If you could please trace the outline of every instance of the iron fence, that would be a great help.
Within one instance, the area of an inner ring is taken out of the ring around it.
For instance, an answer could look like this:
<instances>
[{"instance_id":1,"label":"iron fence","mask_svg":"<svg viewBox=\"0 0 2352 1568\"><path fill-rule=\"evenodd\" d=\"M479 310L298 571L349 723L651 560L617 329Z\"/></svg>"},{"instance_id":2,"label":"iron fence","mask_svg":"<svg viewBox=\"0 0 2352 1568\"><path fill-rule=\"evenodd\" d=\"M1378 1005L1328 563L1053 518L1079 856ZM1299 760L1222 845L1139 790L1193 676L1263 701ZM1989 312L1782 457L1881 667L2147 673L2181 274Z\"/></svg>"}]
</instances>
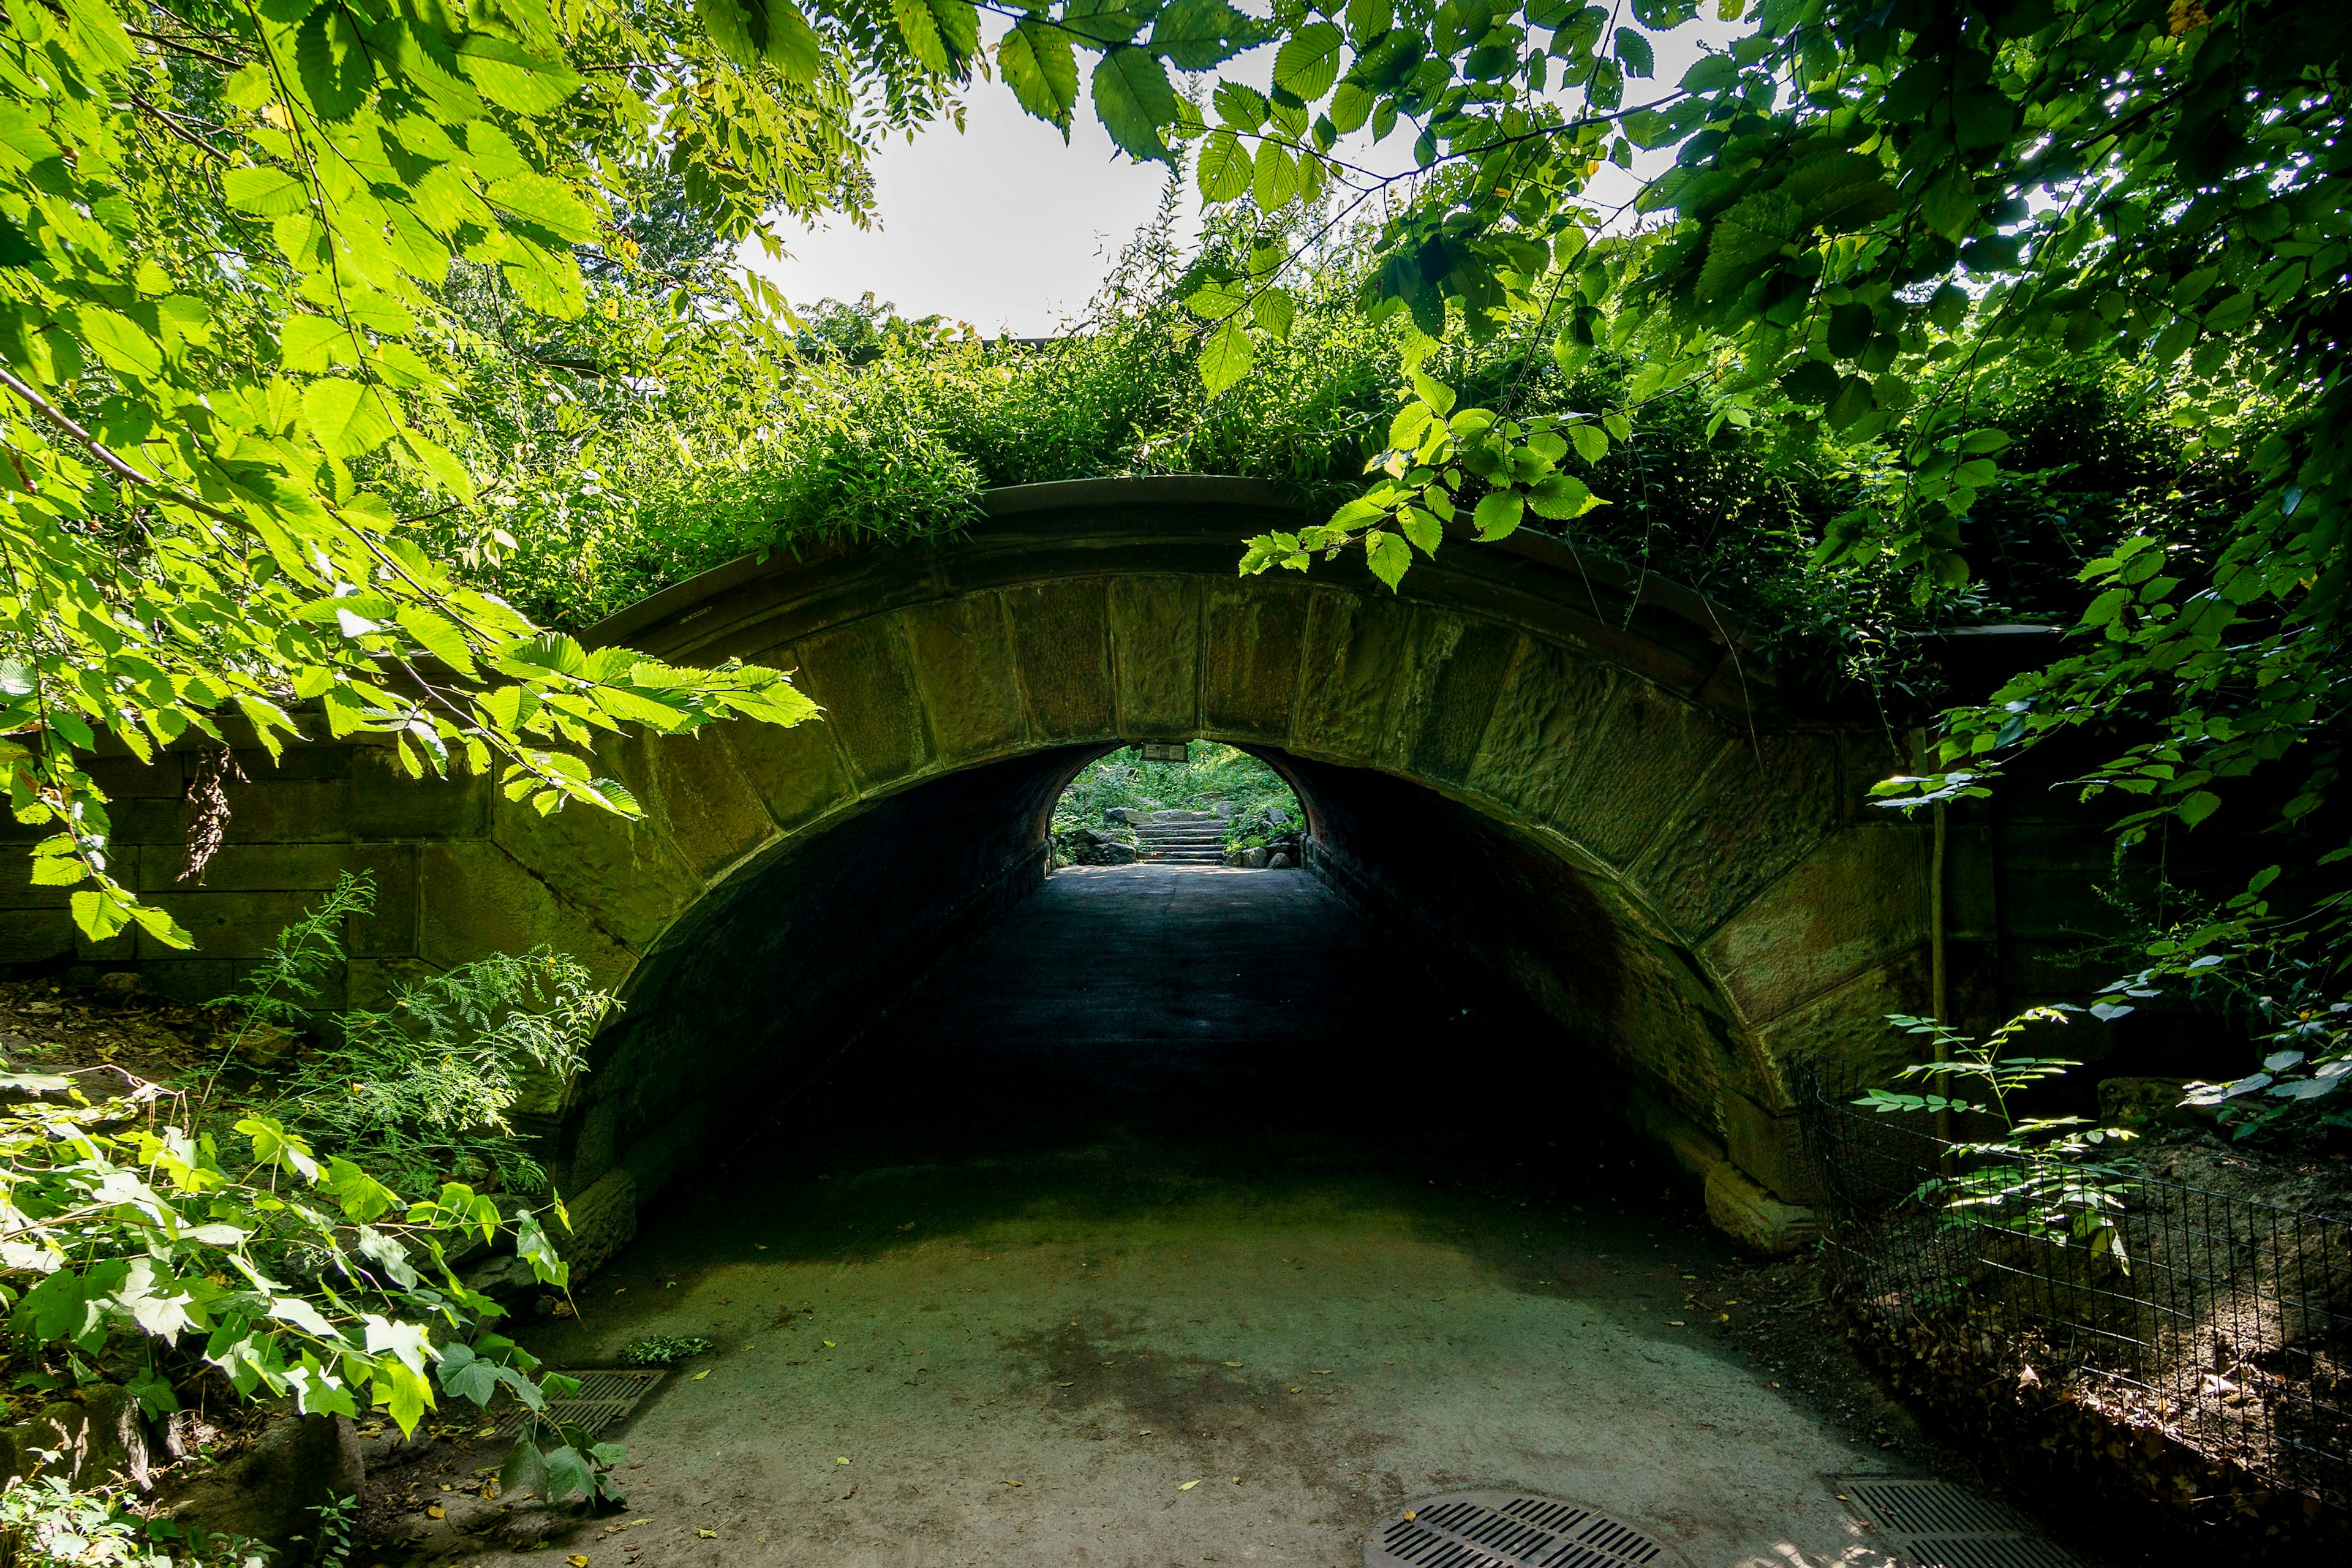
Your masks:
<instances>
[{"instance_id":1,"label":"iron fence","mask_svg":"<svg viewBox=\"0 0 2352 1568\"><path fill-rule=\"evenodd\" d=\"M1801 1120L1822 1203L1826 1259L1853 1308L1884 1328L1969 1321L1971 1333L2032 1334L2038 1375L2075 1378L2077 1393L2136 1425L2150 1421L2203 1455L2237 1464L2266 1484L2352 1509L2352 1221L2137 1174L2113 1191L2121 1203L2113 1253L2015 1225L2016 1215L1948 1208L1944 1193L1921 1189L1969 1159L1922 1118L1860 1111L1815 1095Z\"/></svg>"}]
</instances>

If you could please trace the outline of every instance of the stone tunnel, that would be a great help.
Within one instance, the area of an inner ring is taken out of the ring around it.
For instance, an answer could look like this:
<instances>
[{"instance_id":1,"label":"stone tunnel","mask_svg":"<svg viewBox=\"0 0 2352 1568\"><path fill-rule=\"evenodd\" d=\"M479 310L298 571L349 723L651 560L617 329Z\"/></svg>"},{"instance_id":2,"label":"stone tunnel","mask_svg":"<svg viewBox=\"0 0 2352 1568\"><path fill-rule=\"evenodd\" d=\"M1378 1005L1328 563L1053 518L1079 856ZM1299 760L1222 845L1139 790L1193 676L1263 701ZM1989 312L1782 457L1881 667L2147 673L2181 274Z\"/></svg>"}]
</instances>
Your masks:
<instances>
[{"instance_id":1,"label":"stone tunnel","mask_svg":"<svg viewBox=\"0 0 2352 1568\"><path fill-rule=\"evenodd\" d=\"M0 961L82 973L135 966L163 994L208 999L344 869L373 874L378 909L352 924L343 995L364 1004L406 970L545 943L583 959L625 1000L580 1080L548 1091L530 1122L577 1226L572 1247L592 1266L633 1231L635 1214L693 1161L739 1085L802 1072L850 1043L893 995L1046 877L1052 805L1078 768L1128 741L1208 739L1249 750L1291 781L1308 816L1307 868L1404 952L1432 952L1517 994L1619 1070L1626 1112L1704 1184L1711 1217L1750 1244L1787 1247L1805 1235L1807 1182L1790 1110L1801 1081L1878 1082L1901 1055L1885 1015L1929 1010L1937 938L1997 948L1987 893L1938 922L1927 827L1866 804L1868 785L1906 763L1876 713L1828 711L1775 689L1731 620L1698 595L1531 536L1448 547L1391 594L1354 561L1251 578L1234 572L1241 538L1299 521L1295 508L1257 482L1184 477L1067 482L990 492L983 521L953 535L890 547L847 543L730 563L656 595L585 636L685 663L736 657L792 670L824 716L791 731L738 721L689 738L613 741L603 761L646 808L635 824L575 807L542 819L472 776L420 784L397 776L383 746L314 742L273 767L256 751L232 796L231 837L199 887L184 885L184 758L102 760L121 856L199 943L182 954L134 934L93 946L66 920L63 892L5 877Z\"/></svg>"}]
</instances>

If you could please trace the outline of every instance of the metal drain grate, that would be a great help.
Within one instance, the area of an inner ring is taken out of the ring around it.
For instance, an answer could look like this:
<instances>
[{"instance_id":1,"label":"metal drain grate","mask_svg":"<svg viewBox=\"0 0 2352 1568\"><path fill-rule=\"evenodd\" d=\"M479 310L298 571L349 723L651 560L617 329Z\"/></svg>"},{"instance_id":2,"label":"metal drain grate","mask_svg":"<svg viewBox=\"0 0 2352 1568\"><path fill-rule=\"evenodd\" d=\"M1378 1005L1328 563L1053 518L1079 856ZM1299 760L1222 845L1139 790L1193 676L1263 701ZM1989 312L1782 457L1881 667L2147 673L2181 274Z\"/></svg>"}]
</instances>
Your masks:
<instances>
[{"instance_id":1,"label":"metal drain grate","mask_svg":"<svg viewBox=\"0 0 2352 1568\"><path fill-rule=\"evenodd\" d=\"M1367 1568L1669 1568L1661 1545L1633 1527L1589 1507L1512 1492L1489 1492L1443 1497L1418 1503L1378 1529L1365 1547Z\"/></svg>"},{"instance_id":2,"label":"metal drain grate","mask_svg":"<svg viewBox=\"0 0 2352 1568\"><path fill-rule=\"evenodd\" d=\"M554 1422L576 1424L591 1438L623 1422L667 1373L663 1370L584 1370L560 1374L579 1380L580 1389L572 1398L549 1401L544 1417ZM530 1413L509 1396L497 1426L499 1436L511 1437L520 1431Z\"/></svg>"},{"instance_id":3,"label":"metal drain grate","mask_svg":"<svg viewBox=\"0 0 2352 1568\"><path fill-rule=\"evenodd\" d=\"M1945 1481L1848 1476L1829 1478L1835 1490L1863 1522L1880 1534L1910 1568L2081 1568L2078 1559L2038 1534L2031 1521L2006 1507Z\"/></svg>"}]
</instances>

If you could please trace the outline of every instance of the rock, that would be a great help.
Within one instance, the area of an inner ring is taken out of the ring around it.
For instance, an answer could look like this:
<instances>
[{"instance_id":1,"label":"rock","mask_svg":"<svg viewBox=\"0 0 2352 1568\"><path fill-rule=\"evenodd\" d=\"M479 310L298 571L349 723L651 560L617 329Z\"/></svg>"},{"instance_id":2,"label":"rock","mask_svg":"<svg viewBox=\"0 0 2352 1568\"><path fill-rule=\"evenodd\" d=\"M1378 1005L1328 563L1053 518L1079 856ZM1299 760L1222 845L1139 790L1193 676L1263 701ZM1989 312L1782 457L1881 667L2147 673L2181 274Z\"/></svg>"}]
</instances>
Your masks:
<instances>
[{"instance_id":1,"label":"rock","mask_svg":"<svg viewBox=\"0 0 2352 1568\"><path fill-rule=\"evenodd\" d=\"M1283 852L1275 852L1268 858L1267 868L1273 869L1286 869L1295 868L1297 863L1290 854Z\"/></svg>"},{"instance_id":2,"label":"rock","mask_svg":"<svg viewBox=\"0 0 2352 1568\"><path fill-rule=\"evenodd\" d=\"M1250 848L1244 852L1244 864L1250 868L1266 868L1271 858L1267 850L1262 846Z\"/></svg>"},{"instance_id":3,"label":"rock","mask_svg":"<svg viewBox=\"0 0 2352 1568\"><path fill-rule=\"evenodd\" d=\"M248 1066L262 1070L273 1069L289 1063L301 1048L301 1037L274 1026L256 1024L243 1032L235 1048L235 1054Z\"/></svg>"},{"instance_id":4,"label":"rock","mask_svg":"<svg viewBox=\"0 0 2352 1568\"><path fill-rule=\"evenodd\" d=\"M173 1519L196 1524L211 1531L265 1542L284 1553L297 1539L312 1535L317 1522L312 1508L334 1499L359 1495L365 1480L364 1464L356 1428L348 1417L322 1415L305 1416L288 1412L269 1421L250 1448L216 1468L198 1472L170 1492L163 1510Z\"/></svg>"},{"instance_id":5,"label":"rock","mask_svg":"<svg viewBox=\"0 0 2352 1568\"><path fill-rule=\"evenodd\" d=\"M551 1226L551 1237L559 1254L571 1266L571 1279L575 1285L621 1249L635 1235L636 1179L626 1167L614 1170L584 1191L565 1200L572 1227L567 1231L559 1224Z\"/></svg>"},{"instance_id":6,"label":"rock","mask_svg":"<svg viewBox=\"0 0 2352 1568\"><path fill-rule=\"evenodd\" d=\"M537 1290L541 1284L530 1264L519 1255L509 1254L496 1258L463 1276L467 1287L508 1304L524 1294Z\"/></svg>"},{"instance_id":7,"label":"rock","mask_svg":"<svg viewBox=\"0 0 2352 1568\"><path fill-rule=\"evenodd\" d=\"M1132 864L1138 859L1138 852L1131 829L1114 831L1081 827L1067 835L1065 847L1069 864L1095 866ZM1126 808L1113 808L1119 813Z\"/></svg>"},{"instance_id":8,"label":"rock","mask_svg":"<svg viewBox=\"0 0 2352 1568\"><path fill-rule=\"evenodd\" d=\"M1236 849L1226 853L1222 862L1223 866L1229 868L1244 868L1245 865L1245 852Z\"/></svg>"},{"instance_id":9,"label":"rock","mask_svg":"<svg viewBox=\"0 0 2352 1568\"><path fill-rule=\"evenodd\" d=\"M2210 1124L2216 1116L2212 1109L2183 1107L2185 1085L2182 1079L2147 1077L2118 1077L2102 1079L2097 1087L2101 1120L2107 1125L2129 1129L2187 1128Z\"/></svg>"},{"instance_id":10,"label":"rock","mask_svg":"<svg viewBox=\"0 0 2352 1568\"><path fill-rule=\"evenodd\" d=\"M111 1005L120 1006L127 1005L145 993L146 987L142 977L134 972L118 971L105 973L97 977L92 988L99 999Z\"/></svg>"},{"instance_id":11,"label":"rock","mask_svg":"<svg viewBox=\"0 0 2352 1568\"><path fill-rule=\"evenodd\" d=\"M150 1488L152 1461L146 1428L135 1401L119 1385L100 1384L82 1390L78 1400L49 1404L27 1427L12 1429L12 1450L5 1458L13 1474L24 1474L42 1459L37 1450L53 1450L58 1457L42 1465L46 1472L90 1487L120 1475L143 1493Z\"/></svg>"}]
</instances>

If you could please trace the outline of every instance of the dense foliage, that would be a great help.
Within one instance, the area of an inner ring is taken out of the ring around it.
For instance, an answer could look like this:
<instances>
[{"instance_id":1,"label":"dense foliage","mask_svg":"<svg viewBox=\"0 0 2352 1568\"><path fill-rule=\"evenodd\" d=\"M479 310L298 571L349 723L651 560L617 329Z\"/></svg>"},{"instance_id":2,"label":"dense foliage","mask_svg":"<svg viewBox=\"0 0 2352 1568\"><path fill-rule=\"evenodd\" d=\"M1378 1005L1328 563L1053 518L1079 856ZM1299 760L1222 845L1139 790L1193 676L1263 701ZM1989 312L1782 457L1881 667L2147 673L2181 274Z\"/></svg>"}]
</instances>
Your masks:
<instances>
[{"instance_id":1,"label":"dense foliage","mask_svg":"<svg viewBox=\"0 0 2352 1568\"><path fill-rule=\"evenodd\" d=\"M1056 837L1082 827L1101 828L1111 823L1111 810L1213 809L1221 804L1230 809L1227 847L1249 847L1304 825L1304 813L1289 785L1266 763L1236 748L1214 742L1192 742L1184 762L1145 761L1135 747L1122 747L1089 763L1074 777L1055 803L1052 826Z\"/></svg>"}]
</instances>

